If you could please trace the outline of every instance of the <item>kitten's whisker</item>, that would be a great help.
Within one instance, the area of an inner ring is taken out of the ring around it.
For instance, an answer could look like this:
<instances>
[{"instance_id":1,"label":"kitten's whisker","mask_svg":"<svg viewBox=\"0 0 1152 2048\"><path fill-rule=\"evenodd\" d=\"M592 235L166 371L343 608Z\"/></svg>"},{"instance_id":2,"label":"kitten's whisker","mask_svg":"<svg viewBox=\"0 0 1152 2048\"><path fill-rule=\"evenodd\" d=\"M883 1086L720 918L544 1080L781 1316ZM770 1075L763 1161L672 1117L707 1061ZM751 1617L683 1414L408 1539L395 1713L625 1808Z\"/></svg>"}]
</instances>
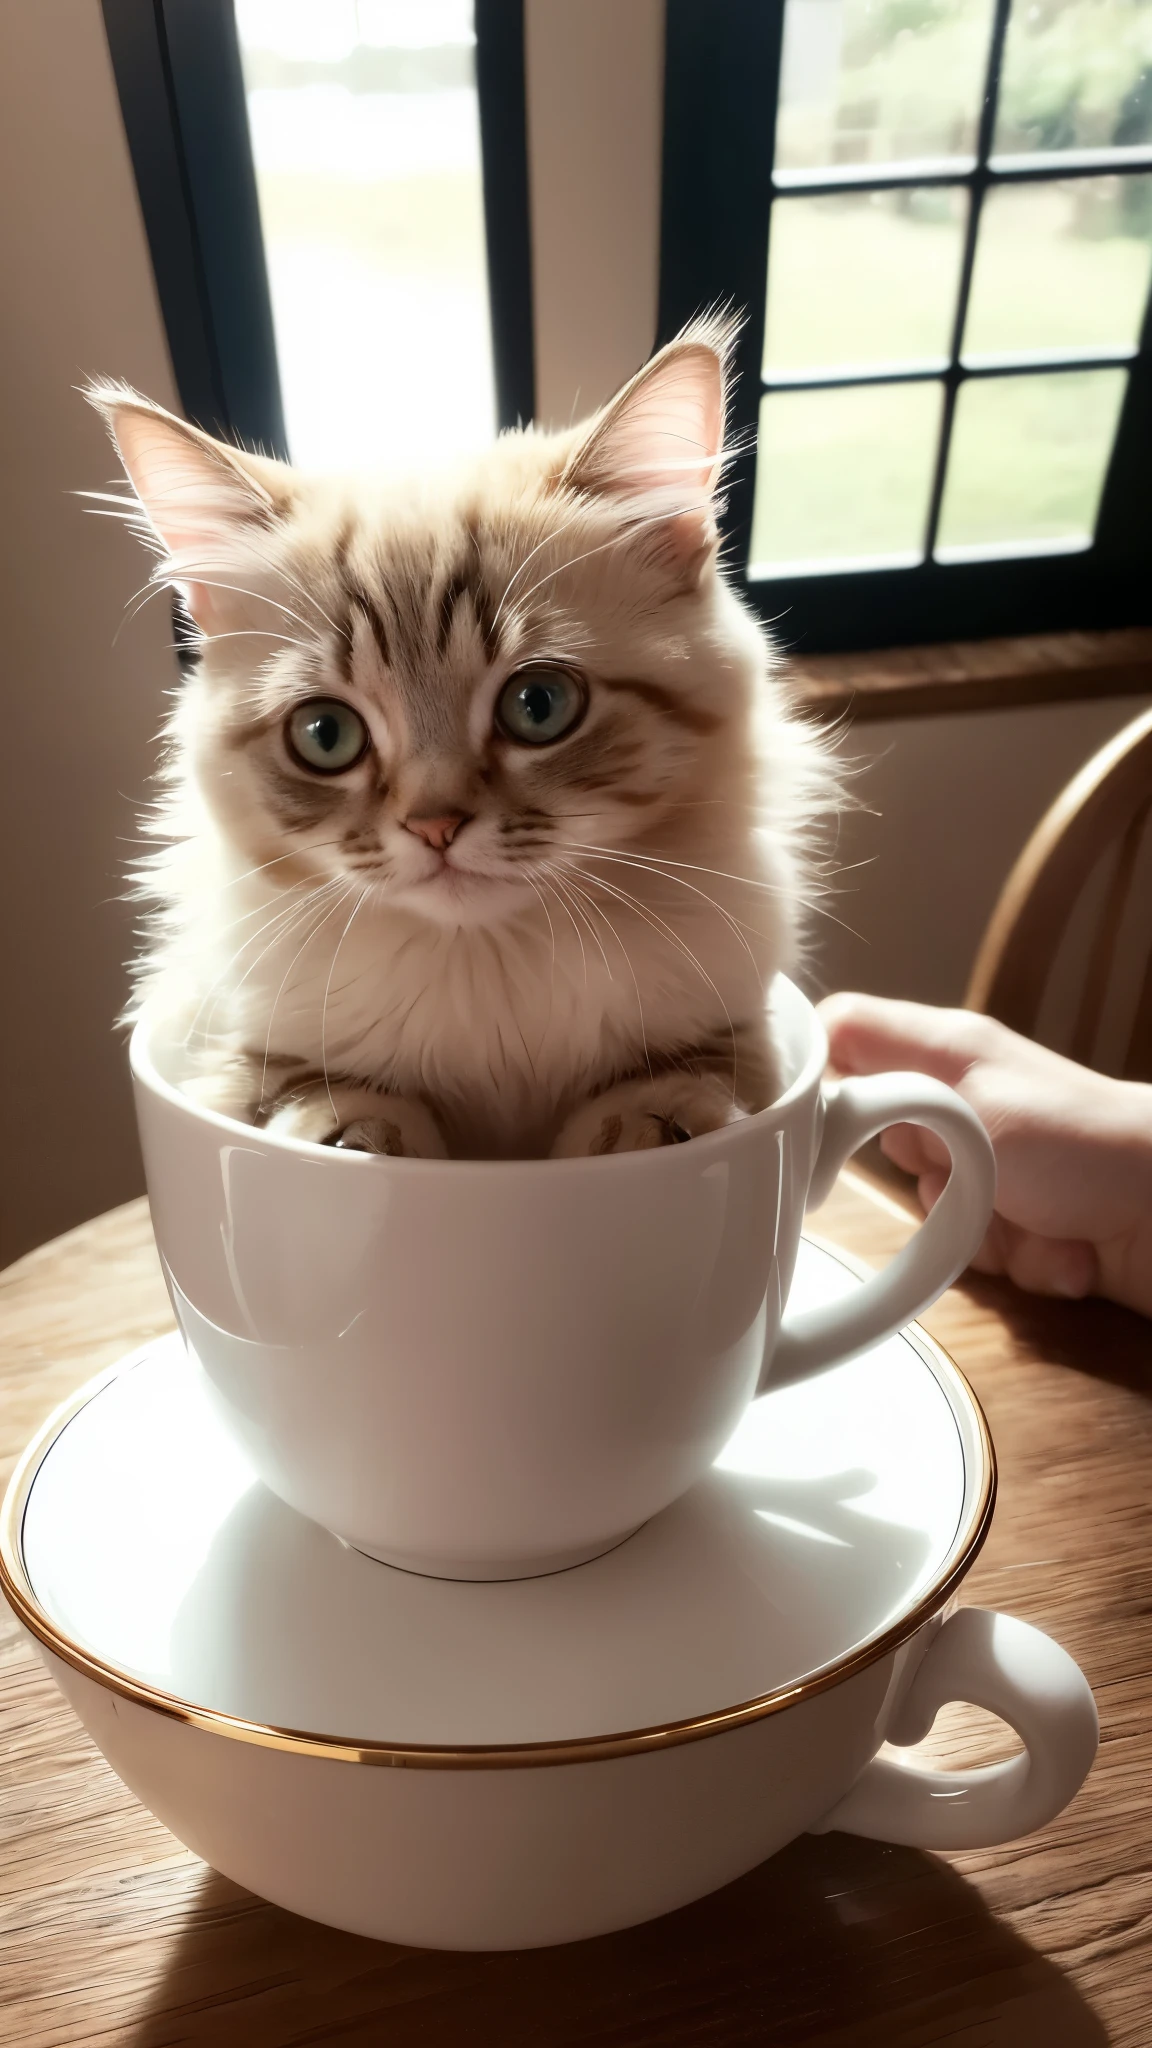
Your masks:
<instances>
[{"instance_id":1,"label":"kitten's whisker","mask_svg":"<svg viewBox=\"0 0 1152 2048\"><path fill-rule=\"evenodd\" d=\"M768 936L740 920L713 896L676 874L672 874L643 857L628 856L595 850L591 857L620 865L625 865L688 890L707 904L728 924L746 951L756 977L760 978L760 967L745 936L746 930L765 940Z\"/></svg>"},{"instance_id":2,"label":"kitten's whisker","mask_svg":"<svg viewBox=\"0 0 1152 2048\"><path fill-rule=\"evenodd\" d=\"M555 932L546 902L534 879L525 870L523 875L544 912L551 937L551 968L553 980L556 966L556 941Z\"/></svg>"},{"instance_id":3,"label":"kitten's whisker","mask_svg":"<svg viewBox=\"0 0 1152 2048\"><path fill-rule=\"evenodd\" d=\"M313 891L318 888L326 888L334 885L338 877L305 876L281 889L284 899L294 895L302 889ZM269 909L269 899L265 898L248 910L218 927L220 935L234 930L241 924ZM277 863L270 861L221 887L226 888L257 874ZM280 857L284 859L295 857L293 852ZM321 844L337 845L337 840ZM291 906L285 903L284 908L301 906Z\"/></svg>"},{"instance_id":4,"label":"kitten's whisker","mask_svg":"<svg viewBox=\"0 0 1152 2048\"><path fill-rule=\"evenodd\" d=\"M241 924L269 910L269 901L265 900L217 927L219 937L233 931ZM311 890L320 885L316 879L311 877L288 886L281 893L282 899L287 899L295 895L303 888ZM282 910L299 908L300 904L291 904L284 900L277 906L277 910L273 911L269 923ZM254 938L258 933L249 936Z\"/></svg>"},{"instance_id":5,"label":"kitten's whisker","mask_svg":"<svg viewBox=\"0 0 1152 2048\"><path fill-rule=\"evenodd\" d=\"M795 887L786 887L751 877L733 874L700 864L673 861L666 856L633 854L627 857L649 863L654 871L662 872L669 868L682 868L738 883L798 904L815 915L824 916L854 937L861 936L818 901L804 895ZM556 841L557 845L582 853L607 858L624 858L617 850L604 848L584 842L568 842ZM674 875L668 874L667 879L675 879Z\"/></svg>"},{"instance_id":6,"label":"kitten's whisker","mask_svg":"<svg viewBox=\"0 0 1152 2048\"><path fill-rule=\"evenodd\" d=\"M366 897L367 890L362 888L353 909L338 939L334 950L324 991L321 1014L321 1061L324 1083L334 1121L336 1121L336 1112L329 1079L327 1061L326 1022L328 1001L338 956L345 939ZM334 909L346 898L346 891Z\"/></svg>"},{"instance_id":7,"label":"kitten's whisker","mask_svg":"<svg viewBox=\"0 0 1152 2048\"><path fill-rule=\"evenodd\" d=\"M183 1043L186 1049L200 1027L200 1018L210 1003L207 1020L200 1033L206 1039L211 1036L211 1022L220 999L216 993L238 963L244 952L267 931L272 930L272 936L254 959L239 982L228 992L233 996L267 952L294 926L298 918L304 914L314 897L309 895L300 902L289 902L283 905L234 951L219 974L211 982L196 1012ZM332 884L322 884L312 895L317 896L326 892Z\"/></svg>"},{"instance_id":8,"label":"kitten's whisker","mask_svg":"<svg viewBox=\"0 0 1152 2048\"><path fill-rule=\"evenodd\" d=\"M157 588L171 582L193 582L209 588L225 590L271 606L299 625L309 637L308 644L316 648L321 644L309 622L292 609L269 595L205 573L192 565L176 571L168 564L168 573L157 579ZM208 638L218 637L210 634Z\"/></svg>"},{"instance_id":9,"label":"kitten's whisker","mask_svg":"<svg viewBox=\"0 0 1152 2048\"><path fill-rule=\"evenodd\" d=\"M619 947L632 980L635 993L644 1059L650 1077L654 1079L639 981L627 947L606 911L591 896L587 891L581 889L577 892L587 901L594 912L603 922Z\"/></svg>"},{"instance_id":10,"label":"kitten's whisker","mask_svg":"<svg viewBox=\"0 0 1152 2048\"><path fill-rule=\"evenodd\" d=\"M587 508L579 504L567 519L558 527L551 530L533 547L512 572L500 599L493 621L492 631L494 635L513 587L535 557L547 546L558 539L585 515Z\"/></svg>"},{"instance_id":11,"label":"kitten's whisker","mask_svg":"<svg viewBox=\"0 0 1152 2048\"><path fill-rule=\"evenodd\" d=\"M125 506L118 510L111 510L89 504L83 508L86 516L107 517L131 525L131 508ZM96 497L104 494L80 492L72 492L71 495Z\"/></svg>"},{"instance_id":12,"label":"kitten's whisker","mask_svg":"<svg viewBox=\"0 0 1152 2048\"><path fill-rule=\"evenodd\" d=\"M301 852L310 852L323 850L340 845L340 841L334 838L327 841L311 842L305 849L293 848L282 854L248 869L219 886L225 888L231 888L287 860L300 857Z\"/></svg>"},{"instance_id":13,"label":"kitten's whisker","mask_svg":"<svg viewBox=\"0 0 1152 2048\"><path fill-rule=\"evenodd\" d=\"M146 583L126 601L124 624L134 618L150 598L171 587L186 582L198 583L210 588L223 589L272 606L299 625L309 637L308 641L294 644L317 647L321 644L308 620L266 593L262 593L209 574L206 570L196 568L194 560L182 563L166 554L157 564ZM224 637L211 634L205 638Z\"/></svg>"},{"instance_id":14,"label":"kitten's whisker","mask_svg":"<svg viewBox=\"0 0 1152 2048\"><path fill-rule=\"evenodd\" d=\"M131 623L148 602L163 591L167 587L151 578L126 600L120 622L114 635L112 644L114 648L124 626Z\"/></svg>"},{"instance_id":15,"label":"kitten's whisker","mask_svg":"<svg viewBox=\"0 0 1152 2048\"><path fill-rule=\"evenodd\" d=\"M250 944L254 943L269 926L275 925L279 919L289 917L302 907L299 903L289 902L278 909L264 926L258 927L229 957L224 966L209 984L192 1018L182 1043L182 1048L187 1049L198 1032L201 1017L222 982Z\"/></svg>"},{"instance_id":16,"label":"kitten's whisker","mask_svg":"<svg viewBox=\"0 0 1152 2048\"><path fill-rule=\"evenodd\" d=\"M203 1029L204 1037L210 1036L212 1018L225 993L230 1000L235 998L246 982L273 949L297 930L306 919L310 910L335 889L342 889L345 885L336 879L320 886L299 903L290 907L288 915L281 915L258 929L233 956L225 975L237 964L244 951L271 926L275 926L265 944L249 963L238 980L216 998ZM331 909L337 908L340 900L339 895ZM319 921L326 922L330 910Z\"/></svg>"},{"instance_id":17,"label":"kitten's whisker","mask_svg":"<svg viewBox=\"0 0 1152 2048\"><path fill-rule=\"evenodd\" d=\"M224 632L215 632L204 637L213 644L228 639L240 637L258 637L278 640L286 645L306 650L315 644L302 641L294 636L288 636L271 629L235 629Z\"/></svg>"},{"instance_id":18,"label":"kitten's whisker","mask_svg":"<svg viewBox=\"0 0 1152 2048\"><path fill-rule=\"evenodd\" d=\"M625 865L647 874L657 875L691 892L717 912L733 931L744 947L758 981L760 977L760 967L744 933L749 930L759 937L767 937L750 926L746 927L714 897L682 877L653 867L645 860L598 852L592 857L620 865Z\"/></svg>"},{"instance_id":19,"label":"kitten's whisker","mask_svg":"<svg viewBox=\"0 0 1152 2048\"><path fill-rule=\"evenodd\" d=\"M607 550L621 546L645 527L666 522L693 510L702 510L707 500L699 499L680 506L670 507L640 519L631 519L621 532L576 556L566 558L549 571L527 590L518 596L517 604L523 606L554 577Z\"/></svg>"},{"instance_id":20,"label":"kitten's whisker","mask_svg":"<svg viewBox=\"0 0 1152 2048\"><path fill-rule=\"evenodd\" d=\"M685 955L712 991L726 1019L732 1046L733 1080L733 1101L735 1097L737 1065L737 1052L735 1028L728 1008L716 984L690 947L674 929L631 894L598 876L590 876L582 869L584 879L603 889L621 903L638 914L655 929L659 931Z\"/></svg>"},{"instance_id":21,"label":"kitten's whisker","mask_svg":"<svg viewBox=\"0 0 1152 2048\"><path fill-rule=\"evenodd\" d=\"M550 887L572 924L581 952L585 987L588 987L588 973L587 958L583 942L583 937L569 904L565 898L551 867L545 864L545 870L551 880L545 881L541 874L541 885L546 889Z\"/></svg>"},{"instance_id":22,"label":"kitten's whisker","mask_svg":"<svg viewBox=\"0 0 1152 2048\"><path fill-rule=\"evenodd\" d=\"M75 497L118 506L122 512L129 512L140 519L144 518L139 501L134 494L128 495L131 487L126 484L122 490L113 490L101 491L89 489L71 489L67 494Z\"/></svg>"},{"instance_id":23,"label":"kitten's whisker","mask_svg":"<svg viewBox=\"0 0 1152 2048\"><path fill-rule=\"evenodd\" d=\"M260 1093L257 1108L257 1116L262 1111L264 1103L274 1021L279 1002L290 977L326 918L321 916L311 927L289 962L278 986L270 1009L262 1067Z\"/></svg>"},{"instance_id":24,"label":"kitten's whisker","mask_svg":"<svg viewBox=\"0 0 1152 2048\"><path fill-rule=\"evenodd\" d=\"M550 863L546 863L547 871L553 878L554 886L566 889L591 936L599 949L609 980L614 981L610 964L598 931L588 914L583 901L583 892L568 878L562 883L560 879L560 870Z\"/></svg>"},{"instance_id":25,"label":"kitten's whisker","mask_svg":"<svg viewBox=\"0 0 1152 2048\"><path fill-rule=\"evenodd\" d=\"M343 629L334 621L320 602L314 591L310 590L286 565L278 561L268 552L262 551L254 538L249 538L246 543L249 550L265 568L281 580L315 610L336 636L340 638L344 637Z\"/></svg>"},{"instance_id":26,"label":"kitten's whisker","mask_svg":"<svg viewBox=\"0 0 1152 2048\"><path fill-rule=\"evenodd\" d=\"M626 857L640 859L669 868L682 868L694 872L701 872L719 879L724 879L771 893L791 896L793 892L761 879L720 870L703 864L682 862L660 854L639 852L634 849L626 856L623 849L606 847L586 842L566 842L571 846L583 852L605 857L618 858Z\"/></svg>"}]
</instances>

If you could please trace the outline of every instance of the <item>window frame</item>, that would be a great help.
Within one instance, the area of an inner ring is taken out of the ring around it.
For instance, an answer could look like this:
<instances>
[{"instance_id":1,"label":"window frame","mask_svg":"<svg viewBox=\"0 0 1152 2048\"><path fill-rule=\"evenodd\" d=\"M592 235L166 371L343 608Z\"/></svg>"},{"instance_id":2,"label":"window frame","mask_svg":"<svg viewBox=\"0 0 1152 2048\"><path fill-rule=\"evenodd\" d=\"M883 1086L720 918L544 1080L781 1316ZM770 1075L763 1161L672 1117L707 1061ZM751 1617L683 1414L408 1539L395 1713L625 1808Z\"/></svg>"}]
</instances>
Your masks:
<instances>
[{"instance_id":1,"label":"window frame","mask_svg":"<svg viewBox=\"0 0 1152 2048\"><path fill-rule=\"evenodd\" d=\"M177 388L187 417L208 431L285 458L287 445L256 181L249 140L242 70L232 0L102 0L104 24Z\"/></svg>"},{"instance_id":2,"label":"window frame","mask_svg":"<svg viewBox=\"0 0 1152 2048\"><path fill-rule=\"evenodd\" d=\"M791 650L814 654L1003 635L1140 625L1152 622L1152 567L1146 529L1147 478L1152 469L1152 295L1145 312L1136 355L1124 361L1128 381L1090 549L949 563L926 558L913 566L765 577L748 576L760 402L765 386L762 369L772 206L776 198L932 184L968 188L971 200L948 369L780 381L787 389L934 380L943 383L945 411L931 495L929 539L940 512L956 393L969 378L1104 366L1102 358L970 368L959 358L983 197L994 185L1107 173L1121 166L1062 155L1043 167L1006 168L992 159L997 89L1012 0L994 0L988 73L974 167L909 175L889 170L834 176L773 175L774 134L784 25L784 0L666 0L665 115L658 339L665 341L705 305L732 305L746 316L737 351L732 433L747 450L732 465L724 523L728 559L752 605ZM1124 169L1152 169L1151 149L1124 157Z\"/></svg>"},{"instance_id":3,"label":"window frame","mask_svg":"<svg viewBox=\"0 0 1152 2048\"><path fill-rule=\"evenodd\" d=\"M289 460L269 285L233 0L101 0L105 29L177 387L186 416L208 431ZM476 67L480 117L486 247L498 425L503 428L531 420L535 385L525 83L523 0L475 0Z\"/></svg>"},{"instance_id":4,"label":"window frame","mask_svg":"<svg viewBox=\"0 0 1152 2048\"><path fill-rule=\"evenodd\" d=\"M1146 480L1152 469L1152 299L1145 314L1104 487L1094 546L1083 552L750 579L746 569L751 533L772 199L830 188L828 179L772 178L773 138L785 0L666 0L665 101L658 340L666 340L706 305L731 304L745 312L731 429L749 449L733 466L724 521L727 557L740 586L787 647L810 655L1020 634L1152 624L1152 577L1146 529ZM104 20L177 384L186 414L205 428L284 457L288 455L262 232L232 0L102 0ZM484 200L498 422L504 428L532 419L535 390L529 180L525 91L524 0L474 0ZM983 105L977 166L970 172L939 171L911 182L970 186L973 194L950 367L943 377L950 418L961 382L990 372L960 364L959 345L983 193L1008 178L988 162L995 115L994 95ZM992 59L1003 50L1011 0L995 0ZM865 173L847 189L891 189L909 178ZM1060 160L1052 166L1062 176L1099 174L1100 166ZM938 510L945 466L940 459L932 498Z\"/></svg>"}]
</instances>

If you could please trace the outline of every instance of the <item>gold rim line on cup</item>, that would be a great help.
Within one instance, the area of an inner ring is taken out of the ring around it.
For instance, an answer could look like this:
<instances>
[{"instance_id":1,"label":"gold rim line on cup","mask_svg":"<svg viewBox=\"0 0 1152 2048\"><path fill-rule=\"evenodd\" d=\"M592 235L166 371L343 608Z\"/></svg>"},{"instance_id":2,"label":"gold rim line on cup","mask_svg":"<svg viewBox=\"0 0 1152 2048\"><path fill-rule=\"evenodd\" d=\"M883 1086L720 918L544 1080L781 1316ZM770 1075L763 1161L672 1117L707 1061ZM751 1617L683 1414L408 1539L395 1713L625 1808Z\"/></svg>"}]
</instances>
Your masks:
<instances>
[{"instance_id":1,"label":"gold rim line on cup","mask_svg":"<svg viewBox=\"0 0 1152 2048\"><path fill-rule=\"evenodd\" d=\"M50 1450L76 1416L112 1382L151 1353L158 1338L88 1382L50 1416L17 1463L0 1511L0 1589L22 1625L55 1657L118 1697L208 1733L294 1754L352 1763L415 1769L510 1769L567 1765L641 1754L725 1733L794 1706L854 1676L907 1642L947 1604L981 1549L992 1521L997 1483L995 1451L983 1409L965 1375L945 1351L916 1322L899 1333L917 1350L939 1385L959 1391L976 1420L982 1473L978 1497L935 1578L907 1612L877 1635L809 1675L738 1705L666 1724L614 1734L515 1744L425 1745L370 1739L359 1741L259 1723L184 1701L105 1662L65 1634L41 1608L25 1568L22 1541L23 1516L37 1475ZM806 1241L831 1252L848 1269L864 1275L871 1270L811 1236Z\"/></svg>"}]
</instances>

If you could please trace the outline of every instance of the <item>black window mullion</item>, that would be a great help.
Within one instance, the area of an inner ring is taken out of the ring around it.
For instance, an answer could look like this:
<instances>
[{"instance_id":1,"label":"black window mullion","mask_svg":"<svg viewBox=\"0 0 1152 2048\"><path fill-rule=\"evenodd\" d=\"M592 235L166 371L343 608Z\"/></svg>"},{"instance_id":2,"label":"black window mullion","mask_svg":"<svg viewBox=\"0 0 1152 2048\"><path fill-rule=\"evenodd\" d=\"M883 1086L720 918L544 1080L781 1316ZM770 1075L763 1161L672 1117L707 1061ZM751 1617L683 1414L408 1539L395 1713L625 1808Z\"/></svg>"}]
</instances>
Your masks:
<instances>
[{"instance_id":1,"label":"black window mullion","mask_svg":"<svg viewBox=\"0 0 1152 2048\"><path fill-rule=\"evenodd\" d=\"M974 174L974 167L970 158L958 158L954 163L932 169L918 170L914 161L874 170L867 164L856 165L830 176L789 174L773 179L775 199L839 197L860 193L955 186L966 184Z\"/></svg>"},{"instance_id":2,"label":"black window mullion","mask_svg":"<svg viewBox=\"0 0 1152 2048\"><path fill-rule=\"evenodd\" d=\"M490 317L498 424L503 429L530 422L535 413L535 371L529 183L526 112L524 0L475 0L476 72L481 144L483 195Z\"/></svg>"},{"instance_id":3,"label":"black window mullion","mask_svg":"<svg viewBox=\"0 0 1152 2048\"><path fill-rule=\"evenodd\" d=\"M1152 294L1150 290L1137 355L1132 362L1101 497L1095 533L1095 547L1110 560L1129 569L1148 586L1152 584L1148 519L1148 479L1152 469Z\"/></svg>"},{"instance_id":4,"label":"black window mullion","mask_svg":"<svg viewBox=\"0 0 1152 2048\"><path fill-rule=\"evenodd\" d=\"M745 316L735 355L736 383L729 433L740 452L729 470L723 527L729 556L743 571L750 552L766 302L773 161L785 0L726 0L719 6L697 0L666 0L665 137L693 138L691 146L664 147L658 341L668 341L687 321L707 307L731 307Z\"/></svg>"},{"instance_id":5,"label":"black window mullion","mask_svg":"<svg viewBox=\"0 0 1152 2048\"><path fill-rule=\"evenodd\" d=\"M958 157L955 161L920 170L914 160L874 169L866 163L844 167L826 175L789 173L774 180L775 198L834 197L846 194L961 185L970 183L981 167L968 158ZM999 158L990 160L984 168L987 184L1012 185L1114 176L1135 176L1152 170L1152 150L1126 151L1119 149L1099 152L1090 159L1071 153L1050 152L1030 159Z\"/></svg>"},{"instance_id":6,"label":"black window mullion","mask_svg":"<svg viewBox=\"0 0 1152 2048\"><path fill-rule=\"evenodd\" d=\"M918 173L915 165L862 167L850 177L824 167L773 182L771 165L783 24L783 0L666 0L667 18L660 320L661 340L710 303L729 303L748 315L738 361L742 376L734 425L749 449L738 466L727 525L731 564L749 601L787 647L813 653L951 639L1141 624L1152 621L1152 577L1147 572L1146 477L1152 466L1152 337L1146 325L1140 356L1134 361L1095 545L1080 552L941 563L928 556L916 566L758 578L747 577L764 334L770 216L774 199L930 184L964 186L977 194L965 242L964 303L956 308L948 375L949 422L959 383L970 377L1100 366L1086 352L1082 361L962 365L961 352L983 192L988 186L1145 169L1143 158L1121 163L989 160L1009 5L1003 0L993 18L977 161ZM947 446L942 444L934 480L932 540L939 514ZM797 388L799 380L769 377L769 388ZM850 382L880 381L861 369Z\"/></svg>"},{"instance_id":7,"label":"black window mullion","mask_svg":"<svg viewBox=\"0 0 1152 2048\"><path fill-rule=\"evenodd\" d=\"M188 416L206 428L284 455L285 433L263 243L232 0L102 0L104 24L151 252L153 271L181 402Z\"/></svg>"},{"instance_id":8,"label":"black window mullion","mask_svg":"<svg viewBox=\"0 0 1152 2048\"><path fill-rule=\"evenodd\" d=\"M989 182L989 164L995 127L1001 69L1012 0L995 0L985 90L978 131L976 168L968 175L969 213L962 256L949 366L944 377L944 398L935 470L931 489L925 536L925 556L931 559L935 549L946 478L958 391L963 377L961 354L984 194Z\"/></svg>"},{"instance_id":9,"label":"black window mullion","mask_svg":"<svg viewBox=\"0 0 1152 2048\"><path fill-rule=\"evenodd\" d=\"M765 391L818 391L871 386L940 382L947 373L939 361L894 368L848 368L842 371L786 373L763 380ZM992 358L985 362L968 363L961 368L960 381L986 381L991 378L1066 374L1083 370L1127 369L1134 359L1134 351L1085 353L1069 352L1067 356L1030 357L1023 353L1015 357Z\"/></svg>"}]
</instances>

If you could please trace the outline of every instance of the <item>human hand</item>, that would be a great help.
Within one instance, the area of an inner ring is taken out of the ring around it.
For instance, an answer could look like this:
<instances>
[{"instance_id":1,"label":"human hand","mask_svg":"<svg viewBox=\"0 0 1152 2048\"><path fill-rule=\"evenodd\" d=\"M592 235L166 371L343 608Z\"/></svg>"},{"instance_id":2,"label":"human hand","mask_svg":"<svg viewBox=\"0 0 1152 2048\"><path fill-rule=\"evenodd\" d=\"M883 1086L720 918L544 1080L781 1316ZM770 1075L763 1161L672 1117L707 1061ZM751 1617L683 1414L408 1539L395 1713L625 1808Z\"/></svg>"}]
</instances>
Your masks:
<instances>
[{"instance_id":1,"label":"human hand","mask_svg":"<svg viewBox=\"0 0 1152 2048\"><path fill-rule=\"evenodd\" d=\"M984 1243L971 1264L984 1273L1003 1273L1029 1292L1070 1297L1100 1294L1152 1317L1152 1086L1116 1080L1094 1073L978 1014L856 994L837 994L820 1004L834 1070L850 1076L905 1068L927 1073L953 1087L977 1113L993 1141L998 1171L996 1210ZM940 1140L917 1126L901 1125L883 1134L881 1149L896 1165L917 1177L920 1200L927 1211L936 1203L948 1176L948 1155Z\"/></svg>"}]
</instances>

